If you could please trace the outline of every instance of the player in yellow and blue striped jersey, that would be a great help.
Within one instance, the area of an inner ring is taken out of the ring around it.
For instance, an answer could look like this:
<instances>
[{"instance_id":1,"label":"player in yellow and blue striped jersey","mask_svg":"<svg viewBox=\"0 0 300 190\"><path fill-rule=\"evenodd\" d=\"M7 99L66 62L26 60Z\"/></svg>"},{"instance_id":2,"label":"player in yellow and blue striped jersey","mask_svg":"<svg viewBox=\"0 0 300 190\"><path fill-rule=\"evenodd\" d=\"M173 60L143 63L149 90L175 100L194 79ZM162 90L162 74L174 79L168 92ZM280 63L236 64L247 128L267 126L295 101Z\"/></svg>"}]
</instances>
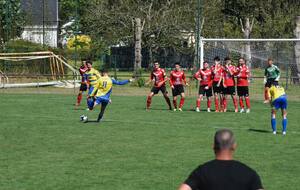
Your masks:
<instances>
[{"instance_id":1,"label":"player in yellow and blue striped jersey","mask_svg":"<svg viewBox=\"0 0 300 190\"><path fill-rule=\"evenodd\" d=\"M88 86L88 95L90 95L94 88L94 86L95 86L98 79L102 77L101 76L98 70L94 69L92 66L92 61L88 60L87 62L86 60L87 70L84 75L85 79L87 80Z\"/></svg>"},{"instance_id":2,"label":"player in yellow and blue striped jersey","mask_svg":"<svg viewBox=\"0 0 300 190\"><path fill-rule=\"evenodd\" d=\"M282 115L282 134L285 135L286 135L287 123L287 97L284 88L278 85L272 85L268 93L272 108L271 119L271 124L273 132L273 134L276 134L276 111L279 109L281 109Z\"/></svg>"},{"instance_id":3,"label":"player in yellow and blue striped jersey","mask_svg":"<svg viewBox=\"0 0 300 190\"><path fill-rule=\"evenodd\" d=\"M124 85L132 81L133 81L133 79L118 81L108 76L108 72L106 70L102 70L101 73L101 78L97 80L96 85L95 83L94 89L89 96L89 98L94 98L94 101L89 102L89 109L91 110L98 105L102 104L101 105L101 110L98 116L97 122L100 122L104 114L104 112L110 100L110 96L112 92L112 88L113 84L120 85Z\"/></svg>"}]
</instances>

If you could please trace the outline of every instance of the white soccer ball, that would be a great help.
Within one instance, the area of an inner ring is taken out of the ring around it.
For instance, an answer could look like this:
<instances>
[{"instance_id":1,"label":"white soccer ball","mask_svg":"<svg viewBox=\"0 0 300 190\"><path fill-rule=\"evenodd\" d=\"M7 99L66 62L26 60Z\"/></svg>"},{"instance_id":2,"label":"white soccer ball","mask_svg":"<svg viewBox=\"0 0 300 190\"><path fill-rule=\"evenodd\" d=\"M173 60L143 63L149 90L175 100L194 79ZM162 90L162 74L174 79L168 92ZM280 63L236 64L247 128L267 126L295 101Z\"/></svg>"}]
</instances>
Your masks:
<instances>
[{"instance_id":1,"label":"white soccer ball","mask_svg":"<svg viewBox=\"0 0 300 190\"><path fill-rule=\"evenodd\" d=\"M81 115L80 117L80 121L84 122L84 123L88 122L88 117L84 115Z\"/></svg>"}]
</instances>

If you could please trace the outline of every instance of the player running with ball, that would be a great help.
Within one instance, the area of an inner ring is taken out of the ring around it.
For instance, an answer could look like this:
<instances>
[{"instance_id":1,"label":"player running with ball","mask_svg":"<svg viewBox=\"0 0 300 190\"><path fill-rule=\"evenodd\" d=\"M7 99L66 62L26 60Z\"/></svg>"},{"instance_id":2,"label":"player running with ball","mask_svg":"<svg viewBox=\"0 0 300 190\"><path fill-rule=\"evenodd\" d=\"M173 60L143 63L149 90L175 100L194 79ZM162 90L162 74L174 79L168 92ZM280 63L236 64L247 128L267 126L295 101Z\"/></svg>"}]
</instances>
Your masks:
<instances>
[{"instance_id":1,"label":"player running with ball","mask_svg":"<svg viewBox=\"0 0 300 190\"><path fill-rule=\"evenodd\" d=\"M175 112L177 109L177 96L180 95L181 97L179 106L178 110L181 111L182 111L182 106L183 108L185 98L184 87L183 85L188 85L186 81L186 77L185 76L184 71L182 71L179 63L175 63L175 70L171 71L170 76L170 85L172 89L173 100L174 110Z\"/></svg>"},{"instance_id":2,"label":"player running with ball","mask_svg":"<svg viewBox=\"0 0 300 190\"><path fill-rule=\"evenodd\" d=\"M101 73L101 78L97 80L93 90L89 96L89 98L94 98L95 100L93 104L94 105L91 105L91 101L89 106L91 110L97 106L97 105L101 105L101 110L98 116L97 121L98 122L100 122L104 114L104 112L110 100L110 96L112 92L112 88L113 84L120 85L124 85L132 81L133 81L133 79L118 81L114 79L109 77L108 73L106 70L102 70Z\"/></svg>"},{"instance_id":3,"label":"player running with ball","mask_svg":"<svg viewBox=\"0 0 300 190\"><path fill-rule=\"evenodd\" d=\"M170 111L172 109L170 100L168 96L168 92L167 92L165 83L168 79L166 76L165 70L161 68L158 62L154 62L154 69L151 73L150 78L150 82L153 81L154 83L154 85L151 90L147 97L146 110L149 110L151 105L152 99L153 96L157 94L158 94L159 91L161 91L168 105Z\"/></svg>"},{"instance_id":4,"label":"player running with ball","mask_svg":"<svg viewBox=\"0 0 300 190\"><path fill-rule=\"evenodd\" d=\"M212 72L207 61L205 61L203 65L203 69L199 69L199 71L195 73L194 78L198 80L200 83L199 91L198 96L196 103L196 112L200 112L200 106L203 96L206 96L207 98L207 112L210 112L211 105L212 89Z\"/></svg>"}]
</instances>

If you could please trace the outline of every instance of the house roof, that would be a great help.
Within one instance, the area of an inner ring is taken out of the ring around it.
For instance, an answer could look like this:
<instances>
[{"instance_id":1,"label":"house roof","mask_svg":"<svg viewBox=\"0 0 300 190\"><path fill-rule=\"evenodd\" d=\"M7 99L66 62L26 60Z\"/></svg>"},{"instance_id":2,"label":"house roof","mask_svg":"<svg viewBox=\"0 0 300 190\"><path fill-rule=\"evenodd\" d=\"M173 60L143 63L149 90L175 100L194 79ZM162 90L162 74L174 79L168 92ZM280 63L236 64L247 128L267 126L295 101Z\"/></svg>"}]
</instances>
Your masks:
<instances>
[{"instance_id":1,"label":"house roof","mask_svg":"<svg viewBox=\"0 0 300 190\"><path fill-rule=\"evenodd\" d=\"M43 25L43 20L45 25L58 25L58 0L21 0L21 8L24 13L25 13L26 19L26 24L29 25Z\"/></svg>"}]
</instances>

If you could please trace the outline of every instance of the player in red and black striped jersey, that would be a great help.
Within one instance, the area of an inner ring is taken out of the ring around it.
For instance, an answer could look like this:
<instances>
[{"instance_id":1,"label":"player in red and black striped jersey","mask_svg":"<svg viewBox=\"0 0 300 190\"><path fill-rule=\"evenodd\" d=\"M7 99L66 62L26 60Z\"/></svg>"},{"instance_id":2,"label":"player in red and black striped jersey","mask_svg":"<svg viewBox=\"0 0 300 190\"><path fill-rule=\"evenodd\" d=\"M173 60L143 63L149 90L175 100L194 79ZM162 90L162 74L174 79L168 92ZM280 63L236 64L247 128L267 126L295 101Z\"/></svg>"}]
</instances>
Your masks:
<instances>
[{"instance_id":1,"label":"player in red and black striped jersey","mask_svg":"<svg viewBox=\"0 0 300 190\"><path fill-rule=\"evenodd\" d=\"M76 106L79 106L81 102L82 98L82 96L83 92L87 91L87 81L85 75L84 75L88 68L87 67L85 59L84 61L83 59L82 64L79 69L79 72L81 76L81 83L78 95L77 94L77 99Z\"/></svg>"},{"instance_id":2,"label":"player in red and black striped jersey","mask_svg":"<svg viewBox=\"0 0 300 190\"><path fill-rule=\"evenodd\" d=\"M222 95L223 85L221 81L223 72L223 68L220 61L220 59L218 56L214 58L214 64L211 68L213 75L213 90L214 94L215 108L215 112L219 112L219 99L222 100Z\"/></svg>"},{"instance_id":3,"label":"player in red and black striped jersey","mask_svg":"<svg viewBox=\"0 0 300 190\"><path fill-rule=\"evenodd\" d=\"M198 96L196 103L196 111L199 112L200 112L200 106L203 96L206 96L207 98L207 111L210 112L211 103L212 89L212 80L213 82L212 76L212 72L207 61L205 61L203 65L204 66L203 69L199 69L199 71L195 73L194 78L198 80L200 83L199 91Z\"/></svg>"},{"instance_id":4,"label":"player in red and black striped jersey","mask_svg":"<svg viewBox=\"0 0 300 190\"><path fill-rule=\"evenodd\" d=\"M170 74L170 78L169 82L172 89L173 100L174 110L175 112L177 109L177 96L180 95L181 97L179 106L178 110L181 111L184 104L185 96L184 89L184 85L188 85L186 81L186 77L185 76L184 71L182 71L179 63L175 63L175 68Z\"/></svg>"},{"instance_id":5,"label":"player in red and black striped jersey","mask_svg":"<svg viewBox=\"0 0 300 190\"><path fill-rule=\"evenodd\" d=\"M231 60L228 56L224 59L225 63L223 69L222 82L223 80L223 95L222 104L224 109L223 110L225 113L227 110L227 99L228 95L230 95L233 101L235 112L238 112L238 108L236 96L235 81L234 77L236 72L236 67L233 65L232 64Z\"/></svg>"},{"instance_id":6,"label":"player in red and black striped jersey","mask_svg":"<svg viewBox=\"0 0 300 190\"><path fill-rule=\"evenodd\" d=\"M239 61L239 65L237 68L236 77L237 75L237 91L239 98L240 108L241 108L240 112L242 113L245 111L244 108L243 97L245 100L247 108L246 113L249 113L250 111L250 107L249 88L249 82L248 82L250 75L250 71L248 67L244 58L240 58Z\"/></svg>"},{"instance_id":7,"label":"player in red and black striped jersey","mask_svg":"<svg viewBox=\"0 0 300 190\"><path fill-rule=\"evenodd\" d=\"M153 81L154 83L150 93L148 94L147 99L146 109L148 110L150 107L152 101L152 97L157 94L158 94L159 91L161 91L168 105L170 110L172 109L170 100L168 96L168 92L167 92L165 84L168 79L166 76L165 70L161 68L158 62L154 62L154 69L151 73L150 78L150 82Z\"/></svg>"}]
</instances>

